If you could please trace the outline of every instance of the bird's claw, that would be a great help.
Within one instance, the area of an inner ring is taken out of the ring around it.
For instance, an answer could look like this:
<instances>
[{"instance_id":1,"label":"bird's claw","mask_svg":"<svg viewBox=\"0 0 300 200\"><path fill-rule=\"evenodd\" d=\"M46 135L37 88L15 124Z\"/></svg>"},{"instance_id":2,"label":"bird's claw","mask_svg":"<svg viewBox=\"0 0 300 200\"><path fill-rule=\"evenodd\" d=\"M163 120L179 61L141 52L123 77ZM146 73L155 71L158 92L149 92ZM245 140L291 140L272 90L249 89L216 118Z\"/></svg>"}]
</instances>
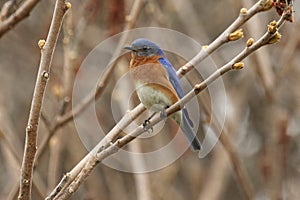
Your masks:
<instances>
[{"instance_id":1,"label":"bird's claw","mask_svg":"<svg viewBox=\"0 0 300 200\"><path fill-rule=\"evenodd\" d=\"M160 118L162 118L163 119L167 117L167 114L164 108L160 113Z\"/></svg>"},{"instance_id":2,"label":"bird's claw","mask_svg":"<svg viewBox=\"0 0 300 200\"><path fill-rule=\"evenodd\" d=\"M168 105L166 108L161 110L160 114L160 118L165 119L163 118L167 118L167 116L166 109L170 107Z\"/></svg>"},{"instance_id":3,"label":"bird's claw","mask_svg":"<svg viewBox=\"0 0 300 200\"><path fill-rule=\"evenodd\" d=\"M145 120L143 124L141 125L143 125L143 129L149 133L152 133L153 131L153 127L149 127L148 125L150 124L150 119L146 119L148 120Z\"/></svg>"}]
</instances>

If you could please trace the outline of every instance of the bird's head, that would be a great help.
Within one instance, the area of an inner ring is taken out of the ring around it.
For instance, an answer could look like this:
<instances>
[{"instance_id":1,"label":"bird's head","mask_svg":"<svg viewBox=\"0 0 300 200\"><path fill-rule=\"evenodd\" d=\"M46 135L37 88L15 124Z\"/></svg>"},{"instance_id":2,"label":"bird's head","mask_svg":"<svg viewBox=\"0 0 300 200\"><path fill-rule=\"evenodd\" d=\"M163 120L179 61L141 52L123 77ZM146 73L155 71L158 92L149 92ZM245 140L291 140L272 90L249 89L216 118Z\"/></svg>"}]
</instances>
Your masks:
<instances>
[{"instance_id":1,"label":"bird's head","mask_svg":"<svg viewBox=\"0 0 300 200\"><path fill-rule=\"evenodd\" d=\"M163 52L158 45L153 42L149 40L144 38L142 38L134 40L130 46L126 46L123 48L129 50L137 56L140 57L146 57L157 56L159 55L164 56L164 54Z\"/></svg>"}]
</instances>

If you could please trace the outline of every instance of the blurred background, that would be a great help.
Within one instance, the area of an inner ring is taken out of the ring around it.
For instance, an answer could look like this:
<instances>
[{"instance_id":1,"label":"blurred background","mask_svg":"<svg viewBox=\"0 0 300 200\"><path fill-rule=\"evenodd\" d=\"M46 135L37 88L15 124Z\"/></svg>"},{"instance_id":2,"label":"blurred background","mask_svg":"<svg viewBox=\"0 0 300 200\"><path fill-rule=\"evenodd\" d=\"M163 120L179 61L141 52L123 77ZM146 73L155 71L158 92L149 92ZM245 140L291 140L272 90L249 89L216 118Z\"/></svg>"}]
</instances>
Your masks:
<instances>
[{"instance_id":1,"label":"blurred background","mask_svg":"<svg viewBox=\"0 0 300 200\"><path fill-rule=\"evenodd\" d=\"M287 22L280 31L282 38L280 43L264 47L245 59L245 69L228 73L222 77L224 83L227 99L220 99L220 104L226 104L227 114L222 134L226 134L229 139L230 145L219 142L205 158L199 159L197 154L188 150L175 162L164 168L150 173L136 174L118 171L100 163L71 199L99 199L104 200L125 199L162 199L166 200L203 199L257 199L299 199L300 171L300 38L299 32L300 18L297 12L300 7L298 1L295 1L295 18L293 23ZM72 10L66 15L53 58L50 79L48 83L43 106L38 138L38 150L51 133L51 139L46 144L44 153L39 153L34 175L33 199L43 199L57 185L63 174L71 170L88 152L78 136L72 119L57 129L53 130L57 117L71 111L73 81L82 62L93 48L107 38L122 31L127 23L126 19L134 3L134 0L80 0L72 2ZM40 56L40 50L37 44L40 39L45 39L50 25L55 1L40 1L29 16L0 38L0 175L0 199L16 199L18 191L20 168L23 153L25 132ZM239 14L240 8L252 6L257 1L235 0L212 1L198 0L144 0L134 27L164 27L184 33L204 45L209 44L229 26ZM268 23L279 18L274 8L269 11L256 15L242 27L244 31L244 38L224 45L211 55L218 68L225 64L244 48L245 42L250 36L257 40L265 31ZM117 123L112 117L111 101L121 101L112 97L112 90L117 81L126 71L123 66L129 64L130 54L126 54L115 62L117 66L100 98L96 100L97 117L105 134ZM150 148L160 146L162 141L168 141L177 127L170 120L158 135L125 148L133 150L146 151ZM197 123L204 126L215 123L208 109ZM186 61L178 56L167 54L175 68L182 66ZM199 97L200 108L210 104L209 93L203 92ZM191 73L186 76L192 83L199 83L200 79ZM11 8L11 13L26 0L16 0ZM137 96L132 94L132 107L138 103ZM243 178L239 178L239 170L236 166L242 169ZM8 1L0 0L0 8ZM199 130L199 136L202 140L205 136ZM249 187L248 194L245 190L245 185Z\"/></svg>"}]
</instances>

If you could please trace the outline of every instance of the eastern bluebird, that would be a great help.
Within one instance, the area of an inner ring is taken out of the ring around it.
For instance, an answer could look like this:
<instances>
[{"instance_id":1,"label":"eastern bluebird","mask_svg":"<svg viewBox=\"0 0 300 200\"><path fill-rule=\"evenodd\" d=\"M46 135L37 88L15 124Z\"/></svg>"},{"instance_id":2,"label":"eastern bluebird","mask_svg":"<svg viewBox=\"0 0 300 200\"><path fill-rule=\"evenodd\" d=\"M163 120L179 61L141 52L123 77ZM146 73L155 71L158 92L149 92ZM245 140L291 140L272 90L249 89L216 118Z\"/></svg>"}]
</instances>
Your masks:
<instances>
[{"instance_id":1,"label":"eastern bluebird","mask_svg":"<svg viewBox=\"0 0 300 200\"><path fill-rule=\"evenodd\" d=\"M175 70L164 54L160 47L151 41L143 38L134 40L131 45L123 48L130 50L132 58L130 62L130 73L133 79L138 97L144 106L148 109L154 111L154 114L159 111L163 115L166 108L167 108L184 96L179 79L176 74ZM192 150L200 150L201 146L200 142L196 136L192 129L193 124L188 115L188 111L184 108L170 116L179 124L189 143Z\"/></svg>"}]
</instances>

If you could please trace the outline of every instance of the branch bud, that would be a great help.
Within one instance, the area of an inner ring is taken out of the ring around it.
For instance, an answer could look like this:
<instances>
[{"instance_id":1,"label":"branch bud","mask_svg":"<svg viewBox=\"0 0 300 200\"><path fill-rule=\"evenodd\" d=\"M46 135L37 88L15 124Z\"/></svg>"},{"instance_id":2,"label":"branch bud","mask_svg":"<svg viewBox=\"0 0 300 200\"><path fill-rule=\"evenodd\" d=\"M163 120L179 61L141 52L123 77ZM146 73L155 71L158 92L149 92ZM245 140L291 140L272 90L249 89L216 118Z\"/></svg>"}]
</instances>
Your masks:
<instances>
[{"instance_id":1,"label":"branch bud","mask_svg":"<svg viewBox=\"0 0 300 200\"><path fill-rule=\"evenodd\" d=\"M49 73L45 71L42 73L43 78L47 80L49 77Z\"/></svg>"},{"instance_id":2,"label":"branch bud","mask_svg":"<svg viewBox=\"0 0 300 200\"><path fill-rule=\"evenodd\" d=\"M44 39L42 39L38 41L38 45L41 50L44 46L46 42Z\"/></svg>"},{"instance_id":3,"label":"branch bud","mask_svg":"<svg viewBox=\"0 0 300 200\"><path fill-rule=\"evenodd\" d=\"M30 184L30 180L26 179L25 180L24 178L23 183L28 186Z\"/></svg>"},{"instance_id":4,"label":"branch bud","mask_svg":"<svg viewBox=\"0 0 300 200\"><path fill-rule=\"evenodd\" d=\"M202 48L202 50L206 50L208 47L208 45L203 45Z\"/></svg>"},{"instance_id":5,"label":"branch bud","mask_svg":"<svg viewBox=\"0 0 300 200\"><path fill-rule=\"evenodd\" d=\"M273 0L265 0L261 1L261 4L260 4L262 7L262 11L266 11L272 8L273 6Z\"/></svg>"},{"instance_id":6,"label":"branch bud","mask_svg":"<svg viewBox=\"0 0 300 200\"><path fill-rule=\"evenodd\" d=\"M239 70L243 68L244 67L244 63L242 62L236 62L238 63L234 63L232 67L234 69Z\"/></svg>"},{"instance_id":7,"label":"branch bud","mask_svg":"<svg viewBox=\"0 0 300 200\"><path fill-rule=\"evenodd\" d=\"M243 36L243 30L241 29L237 29L239 30L234 31L236 32L230 33L228 37L229 41L233 41L237 40L241 38L243 38L244 34Z\"/></svg>"},{"instance_id":8,"label":"branch bud","mask_svg":"<svg viewBox=\"0 0 300 200\"><path fill-rule=\"evenodd\" d=\"M268 32L272 34L276 33L277 31L277 22L275 21L273 21L269 23L268 26Z\"/></svg>"},{"instance_id":9,"label":"branch bud","mask_svg":"<svg viewBox=\"0 0 300 200\"><path fill-rule=\"evenodd\" d=\"M197 84L194 86L194 90L196 90L196 91L201 89L201 84Z\"/></svg>"},{"instance_id":10,"label":"branch bud","mask_svg":"<svg viewBox=\"0 0 300 200\"><path fill-rule=\"evenodd\" d=\"M268 41L268 44L274 44L280 41L281 37L281 34L278 32L276 32L272 38Z\"/></svg>"},{"instance_id":11,"label":"branch bud","mask_svg":"<svg viewBox=\"0 0 300 200\"><path fill-rule=\"evenodd\" d=\"M184 73L185 72L188 70L186 66L182 66L181 69Z\"/></svg>"},{"instance_id":12,"label":"branch bud","mask_svg":"<svg viewBox=\"0 0 300 200\"><path fill-rule=\"evenodd\" d=\"M72 6L70 2L65 2L65 7L67 10L71 8L71 6Z\"/></svg>"},{"instance_id":13,"label":"branch bud","mask_svg":"<svg viewBox=\"0 0 300 200\"><path fill-rule=\"evenodd\" d=\"M247 14L247 8L241 8L240 13L240 14L244 15Z\"/></svg>"},{"instance_id":14,"label":"branch bud","mask_svg":"<svg viewBox=\"0 0 300 200\"><path fill-rule=\"evenodd\" d=\"M249 47L253 45L254 41L254 39L253 38L249 38L246 43L246 46Z\"/></svg>"},{"instance_id":15,"label":"branch bud","mask_svg":"<svg viewBox=\"0 0 300 200\"><path fill-rule=\"evenodd\" d=\"M27 125L26 130L28 132L32 130L33 128L33 126L31 125Z\"/></svg>"}]
</instances>

